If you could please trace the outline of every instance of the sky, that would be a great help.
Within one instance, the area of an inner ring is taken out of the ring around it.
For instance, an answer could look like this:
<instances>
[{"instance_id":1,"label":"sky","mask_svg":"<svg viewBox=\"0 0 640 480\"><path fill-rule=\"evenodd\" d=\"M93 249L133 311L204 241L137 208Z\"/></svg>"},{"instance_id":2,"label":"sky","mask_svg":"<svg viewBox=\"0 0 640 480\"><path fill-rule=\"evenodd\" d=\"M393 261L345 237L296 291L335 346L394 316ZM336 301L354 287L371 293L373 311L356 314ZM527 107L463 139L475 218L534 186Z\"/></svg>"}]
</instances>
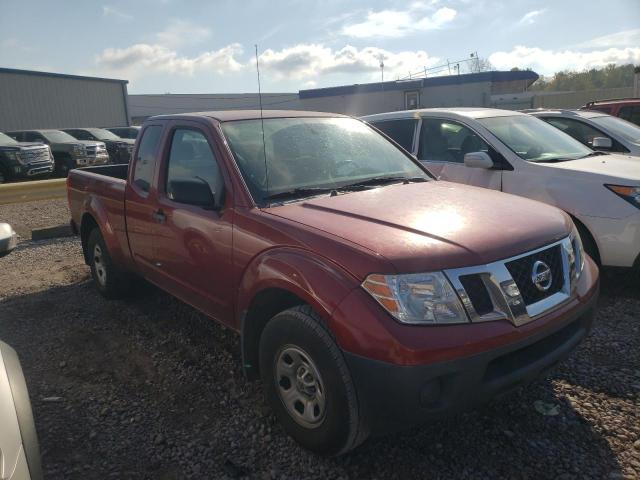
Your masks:
<instances>
[{"instance_id":1,"label":"sky","mask_svg":"<svg viewBox=\"0 0 640 480\"><path fill-rule=\"evenodd\" d=\"M0 67L6 67L124 79L129 80L129 93L244 93L257 91L255 48L258 44L262 92L296 92L302 89L379 81L383 61L385 81L426 72L430 75L448 74L447 63L468 59L473 53L499 70L527 67L545 76L561 70L580 70L612 63L640 65L640 0L611 0L604 2L581 0L532 1L456 0L261 0L110 0L100 1L0 0ZM459 69L463 74L472 63L463 61Z\"/></svg>"}]
</instances>

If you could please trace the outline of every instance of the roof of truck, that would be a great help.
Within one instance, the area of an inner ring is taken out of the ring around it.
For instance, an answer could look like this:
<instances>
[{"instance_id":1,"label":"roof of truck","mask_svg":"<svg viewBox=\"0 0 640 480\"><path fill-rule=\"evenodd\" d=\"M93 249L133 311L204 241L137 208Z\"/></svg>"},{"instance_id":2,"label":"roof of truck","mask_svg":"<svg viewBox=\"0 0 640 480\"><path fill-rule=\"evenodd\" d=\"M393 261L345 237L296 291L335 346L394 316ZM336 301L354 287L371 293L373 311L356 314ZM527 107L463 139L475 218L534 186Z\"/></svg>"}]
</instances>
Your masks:
<instances>
[{"instance_id":1,"label":"roof of truck","mask_svg":"<svg viewBox=\"0 0 640 480\"><path fill-rule=\"evenodd\" d=\"M345 115L323 112L304 111L292 110L263 110L261 115L260 109L254 110L227 110L203 112L197 112L167 115L162 115L151 117L151 119L168 118L179 118L186 119L196 117L206 117L214 119L221 122L241 120L247 120L265 118L289 118L318 117L346 117Z\"/></svg>"},{"instance_id":2,"label":"roof of truck","mask_svg":"<svg viewBox=\"0 0 640 480\"><path fill-rule=\"evenodd\" d=\"M442 115L466 117L475 119L505 116L520 116L525 114L516 111L477 107L454 107L450 108L427 108L392 112L369 115L361 117L364 121L376 121L427 116Z\"/></svg>"}]
</instances>

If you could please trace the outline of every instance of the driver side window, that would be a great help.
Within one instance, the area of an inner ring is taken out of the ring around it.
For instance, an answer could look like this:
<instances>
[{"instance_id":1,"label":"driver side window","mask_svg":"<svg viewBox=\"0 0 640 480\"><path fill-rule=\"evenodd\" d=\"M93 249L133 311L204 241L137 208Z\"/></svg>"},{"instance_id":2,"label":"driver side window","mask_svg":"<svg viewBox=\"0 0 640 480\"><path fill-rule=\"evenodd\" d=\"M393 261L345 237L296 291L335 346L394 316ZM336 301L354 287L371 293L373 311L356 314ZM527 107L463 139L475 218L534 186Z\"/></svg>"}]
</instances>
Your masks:
<instances>
[{"instance_id":1,"label":"driver side window","mask_svg":"<svg viewBox=\"0 0 640 480\"><path fill-rule=\"evenodd\" d=\"M467 127L456 122L441 119L423 118L420 136L418 155L419 160L456 163L463 163L465 154L478 151L489 152L489 146L474 131Z\"/></svg>"}]
</instances>

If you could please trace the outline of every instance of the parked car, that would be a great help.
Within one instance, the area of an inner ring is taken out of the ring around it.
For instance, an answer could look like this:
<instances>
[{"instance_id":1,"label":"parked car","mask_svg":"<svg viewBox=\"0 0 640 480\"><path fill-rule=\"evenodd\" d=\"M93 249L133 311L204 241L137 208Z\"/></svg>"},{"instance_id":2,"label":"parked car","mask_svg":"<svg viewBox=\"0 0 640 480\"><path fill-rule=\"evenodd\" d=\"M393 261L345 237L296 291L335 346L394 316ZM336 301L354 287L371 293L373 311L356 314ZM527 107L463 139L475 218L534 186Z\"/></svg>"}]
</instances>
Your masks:
<instances>
[{"instance_id":1,"label":"parked car","mask_svg":"<svg viewBox=\"0 0 640 480\"><path fill-rule=\"evenodd\" d=\"M16 179L27 178L35 178L50 175L54 169L54 163L53 156L50 149L47 145L36 143L20 143L5 134L0 133L0 184Z\"/></svg>"},{"instance_id":2,"label":"parked car","mask_svg":"<svg viewBox=\"0 0 640 480\"><path fill-rule=\"evenodd\" d=\"M134 140L130 139L121 138L108 130L100 128L74 128L72 129L62 129L68 134L79 140L93 140L103 142L106 146L111 163L129 163L134 143Z\"/></svg>"},{"instance_id":3,"label":"parked car","mask_svg":"<svg viewBox=\"0 0 640 480\"><path fill-rule=\"evenodd\" d=\"M591 110L595 110L603 112L613 116L619 117L637 125L640 125L640 98L625 98L621 99L614 99L589 102L581 109Z\"/></svg>"},{"instance_id":4,"label":"parked car","mask_svg":"<svg viewBox=\"0 0 640 480\"><path fill-rule=\"evenodd\" d=\"M126 126L122 127L115 127L105 128L121 138L126 139L131 139L135 140L140 130L140 126Z\"/></svg>"},{"instance_id":5,"label":"parked car","mask_svg":"<svg viewBox=\"0 0 640 480\"><path fill-rule=\"evenodd\" d=\"M43 143L49 146L53 154L55 162L55 174L62 177L67 177L69 170L74 168L108 163L109 157L104 142L88 141L79 141L68 134L59 130L51 129L43 129L41 130L27 130L7 132L10 137L22 142L38 142Z\"/></svg>"},{"instance_id":6,"label":"parked car","mask_svg":"<svg viewBox=\"0 0 640 480\"><path fill-rule=\"evenodd\" d=\"M570 214L580 233L587 252L604 266L640 267L640 164L635 157L593 151L545 122L526 114L504 110L477 108L451 108L447 109L429 109L373 115L363 118L405 146L436 175L443 179L507 192L537 200L556 206Z\"/></svg>"},{"instance_id":7,"label":"parked car","mask_svg":"<svg viewBox=\"0 0 640 480\"><path fill-rule=\"evenodd\" d=\"M0 223L0 257L3 257L7 255L16 248L17 244L17 234L9 224L5 223Z\"/></svg>"},{"instance_id":8,"label":"parked car","mask_svg":"<svg viewBox=\"0 0 640 480\"><path fill-rule=\"evenodd\" d=\"M588 332L598 290L598 269L582 251L580 238L569 216L553 207L519 197L435 180L420 163L361 121L333 114L293 111L232 111L154 117L146 121L136 142L132 164L72 170L67 183L73 229L80 234L84 255L98 290L109 299L125 294L134 272L239 333L245 372L250 379L262 378L267 399L286 431L307 449L326 454L339 454L355 447L369 435L411 425L480 403L530 380L568 354Z\"/></svg>"},{"instance_id":9,"label":"parked car","mask_svg":"<svg viewBox=\"0 0 640 480\"><path fill-rule=\"evenodd\" d=\"M598 111L582 110L551 110L538 109L523 111L543 120L559 129L592 149L627 154L634 156L640 156L640 126L613 116Z\"/></svg>"},{"instance_id":10,"label":"parked car","mask_svg":"<svg viewBox=\"0 0 640 480\"><path fill-rule=\"evenodd\" d=\"M0 340L0 478L8 480L42 480L41 462L38 441L29 396L21 366L15 350Z\"/></svg>"}]
</instances>

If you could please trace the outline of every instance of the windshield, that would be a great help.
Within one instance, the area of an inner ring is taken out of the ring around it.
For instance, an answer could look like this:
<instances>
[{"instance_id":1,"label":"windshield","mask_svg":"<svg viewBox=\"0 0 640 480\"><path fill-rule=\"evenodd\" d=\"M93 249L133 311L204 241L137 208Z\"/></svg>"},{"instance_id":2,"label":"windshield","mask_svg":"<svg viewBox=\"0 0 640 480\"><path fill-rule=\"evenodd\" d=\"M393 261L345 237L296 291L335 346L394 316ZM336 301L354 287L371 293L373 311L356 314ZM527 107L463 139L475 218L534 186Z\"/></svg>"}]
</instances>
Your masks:
<instances>
[{"instance_id":1,"label":"windshield","mask_svg":"<svg viewBox=\"0 0 640 480\"><path fill-rule=\"evenodd\" d=\"M502 142L519 156L525 160L537 162L578 159L589 155L594 152L573 138L545 122L532 116L507 116L477 119L477 120Z\"/></svg>"},{"instance_id":2,"label":"windshield","mask_svg":"<svg viewBox=\"0 0 640 480\"><path fill-rule=\"evenodd\" d=\"M640 145L640 127L634 124L620 118L611 116L602 116L600 117L594 117L591 119L594 123L628 141L637 145Z\"/></svg>"},{"instance_id":3,"label":"windshield","mask_svg":"<svg viewBox=\"0 0 640 480\"><path fill-rule=\"evenodd\" d=\"M372 187L378 180L382 185L385 179L403 179L416 178L424 180L429 178L427 174L400 150L363 122L348 118L273 118L264 120L264 146L260 119L222 123L222 128L244 179L256 203L263 204L270 198L288 191L307 191L311 195L311 190L334 189L364 182Z\"/></svg>"},{"instance_id":4,"label":"windshield","mask_svg":"<svg viewBox=\"0 0 640 480\"><path fill-rule=\"evenodd\" d=\"M0 132L0 143L5 144L11 144L11 145L19 143L17 141L5 134Z\"/></svg>"},{"instance_id":5,"label":"windshield","mask_svg":"<svg viewBox=\"0 0 640 480\"><path fill-rule=\"evenodd\" d=\"M75 138L65 132L54 130L50 131L46 131L41 134L50 142L55 143L78 142Z\"/></svg>"},{"instance_id":6,"label":"windshield","mask_svg":"<svg viewBox=\"0 0 640 480\"><path fill-rule=\"evenodd\" d=\"M88 130L93 136L100 140L120 140L121 138L113 133L105 129L99 129L95 128L97 129L92 129Z\"/></svg>"}]
</instances>

